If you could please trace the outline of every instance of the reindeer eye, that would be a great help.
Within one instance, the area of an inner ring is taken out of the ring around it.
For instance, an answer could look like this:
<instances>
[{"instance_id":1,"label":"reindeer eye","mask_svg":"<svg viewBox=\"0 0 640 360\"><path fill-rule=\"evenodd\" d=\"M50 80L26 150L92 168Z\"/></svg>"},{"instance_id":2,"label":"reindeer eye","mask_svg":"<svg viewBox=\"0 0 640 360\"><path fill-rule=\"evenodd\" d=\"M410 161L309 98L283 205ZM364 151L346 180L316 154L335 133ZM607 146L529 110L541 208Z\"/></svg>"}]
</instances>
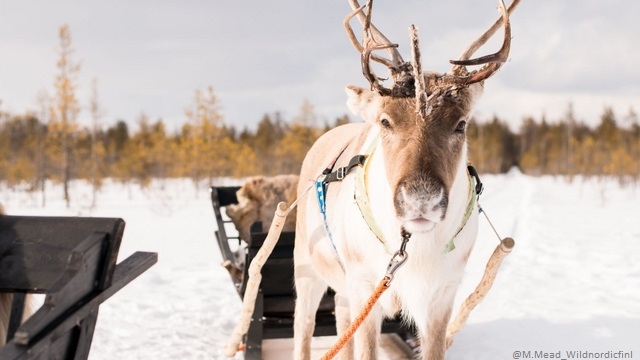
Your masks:
<instances>
[{"instance_id":1,"label":"reindeer eye","mask_svg":"<svg viewBox=\"0 0 640 360\"><path fill-rule=\"evenodd\" d=\"M391 128L391 122L387 116L386 115L382 115L380 119L380 121L381 125L385 128Z\"/></svg>"},{"instance_id":2,"label":"reindeer eye","mask_svg":"<svg viewBox=\"0 0 640 360\"><path fill-rule=\"evenodd\" d=\"M455 129L456 132L463 133L465 131L466 125L466 121L462 120L457 125Z\"/></svg>"}]
</instances>

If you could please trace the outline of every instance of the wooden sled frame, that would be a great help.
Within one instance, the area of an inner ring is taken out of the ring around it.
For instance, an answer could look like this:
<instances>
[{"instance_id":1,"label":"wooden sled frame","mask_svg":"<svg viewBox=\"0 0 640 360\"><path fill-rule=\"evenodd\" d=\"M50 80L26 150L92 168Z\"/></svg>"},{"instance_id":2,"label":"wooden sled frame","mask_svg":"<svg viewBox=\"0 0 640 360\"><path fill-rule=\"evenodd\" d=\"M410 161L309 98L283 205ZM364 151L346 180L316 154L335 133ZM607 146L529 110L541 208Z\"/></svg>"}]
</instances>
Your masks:
<instances>
[{"instance_id":1,"label":"wooden sled frame","mask_svg":"<svg viewBox=\"0 0 640 360\"><path fill-rule=\"evenodd\" d=\"M108 218L11 216L2 215L0 219L0 291L14 293L6 346L0 348L0 360L34 359L87 359L92 341L100 304L157 262L157 253L137 252L116 265L116 261L125 224L122 219ZM30 293L46 294L44 305L20 326L26 295Z\"/></svg>"},{"instance_id":2,"label":"wooden sled frame","mask_svg":"<svg viewBox=\"0 0 640 360\"><path fill-rule=\"evenodd\" d=\"M293 338L293 320L295 304L295 294L293 278L293 251L296 233L283 230L273 251L262 268L262 279L249 329L245 337L245 359L257 360L262 358L262 339ZM223 260L229 262L232 267L242 269L244 275L240 277L231 276L240 298L244 297L249 266L268 235L262 232L262 224L254 223L251 229L251 239L244 249L246 264L241 262L233 251L231 244L241 245L241 240L236 236L229 236L226 229L235 229L232 222L222 215L223 208L229 205L239 203L236 194L240 187L214 187L210 189L215 218L218 229L215 233L216 238ZM324 295L317 313L314 336L327 336L336 335L334 292L330 290ZM383 322L382 333L396 333L406 342L412 342L415 330L402 322L399 318Z\"/></svg>"}]
</instances>

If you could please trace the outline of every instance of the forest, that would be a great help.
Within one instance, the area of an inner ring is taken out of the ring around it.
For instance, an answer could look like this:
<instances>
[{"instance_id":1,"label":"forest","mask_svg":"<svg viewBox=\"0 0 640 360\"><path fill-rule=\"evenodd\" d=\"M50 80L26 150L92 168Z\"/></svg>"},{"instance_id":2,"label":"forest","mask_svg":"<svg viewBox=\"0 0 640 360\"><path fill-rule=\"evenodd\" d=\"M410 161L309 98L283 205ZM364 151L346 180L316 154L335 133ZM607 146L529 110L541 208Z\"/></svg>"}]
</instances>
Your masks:
<instances>
[{"instance_id":1,"label":"forest","mask_svg":"<svg viewBox=\"0 0 640 360\"><path fill-rule=\"evenodd\" d=\"M123 119L106 128L81 128L77 126L65 126L52 119L45 123L37 114L29 113L19 115L0 113L0 180L10 185L27 183L37 190L44 180L84 179L96 182L108 177L124 182L135 181L144 184L155 178L187 177L197 181L219 177L244 177L254 175L271 175L298 172L304 156L315 140L329 129L352 120L346 115L329 124L319 124L311 103L303 102L299 115L291 119L284 119L277 113L264 115L255 129L237 129L224 121L216 106L216 97L211 87L204 91L196 91L195 102L185 115L187 120L179 132L168 132L162 119L151 120L143 112L137 120L138 129L134 133ZM488 120L471 119L467 131L470 161L483 173L502 173L515 166L525 173L533 175L560 175L613 176L622 181L637 180L640 173L640 125L636 114L632 111L622 119L618 119L611 108L604 108L598 126L590 127L574 120L570 106L565 118L553 120L525 118L517 131L511 130L506 121L495 117Z\"/></svg>"},{"instance_id":2,"label":"forest","mask_svg":"<svg viewBox=\"0 0 640 360\"><path fill-rule=\"evenodd\" d=\"M195 90L192 103L186 106L184 124L179 131L168 131L162 119L151 119L142 112L137 119L122 119L109 126L104 126L95 80L90 104L82 107L75 95L80 68L75 59L68 27L62 26L59 32L60 41L53 95L39 98L41 110L16 114L2 111L0 98L0 182L9 187L20 186L33 191L43 191L47 180L64 184L65 198L69 199L68 184L73 179L86 179L98 189L105 178L126 182L136 182L144 186L155 178L190 178L197 184L205 182L212 183L215 178L297 173L306 152L318 137L335 126L356 120L345 115L332 121L320 121L310 101L303 102L297 115L287 120L277 112L265 114L254 129L238 129L225 121L213 86ZM603 109L598 126L591 127L576 119L572 105L568 104L566 114L561 119L525 118L518 129L511 129L506 119L471 119L467 130L470 160L481 173L502 173L516 166L527 175L564 175L570 180L576 175L614 177L622 183L637 182L640 172L640 127L637 114L632 108L620 118L610 106ZM76 121L81 108L90 113L92 127L81 127ZM138 128L133 132L130 124L134 120Z\"/></svg>"}]
</instances>

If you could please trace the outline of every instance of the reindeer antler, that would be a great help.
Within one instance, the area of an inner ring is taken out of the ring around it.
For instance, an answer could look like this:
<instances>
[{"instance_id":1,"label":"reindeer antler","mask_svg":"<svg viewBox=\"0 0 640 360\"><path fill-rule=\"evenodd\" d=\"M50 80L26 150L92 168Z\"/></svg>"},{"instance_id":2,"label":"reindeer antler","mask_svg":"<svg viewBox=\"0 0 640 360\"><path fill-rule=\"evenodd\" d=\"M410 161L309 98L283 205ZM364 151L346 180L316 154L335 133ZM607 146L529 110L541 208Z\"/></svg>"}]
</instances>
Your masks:
<instances>
[{"instance_id":1,"label":"reindeer antler","mask_svg":"<svg viewBox=\"0 0 640 360\"><path fill-rule=\"evenodd\" d=\"M427 90L424 76L422 70L422 62L417 29L414 25L411 25L409 32L412 42L413 68L415 83L416 111L425 122L431 108L427 97Z\"/></svg>"},{"instance_id":2,"label":"reindeer antler","mask_svg":"<svg viewBox=\"0 0 640 360\"><path fill-rule=\"evenodd\" d=\"M414 81L411 64L403 60L402 57L397 49L398 45L393 43L372 24L371 19L373 0L368 0L366 5L360 6L357 0L348 0L353 11L344 19L344 25L350 40L352 44L361 55L361 63L363 74L370 84L372 90L377 90L380 95L403 97L413 96L415 92ZM384 65L388 68L395 84L391 90L380 83L381 79L374 73L371 67L371 60L375 61ZM356 16L364 28L362 44L358 41L353 30L350 25L350 20ZM381 57L373 53L378 50L385 50L390 54L390 59ZM362 11L367 8L366 14Z\"/></svg>"},{"instance_id":3,"label":"reindeer antler","mask_svg":"<svg viewBox=\"0 0 640 360\"><path fill-rule=\"evenodd\" d=\"M344 25L350 40L352 44L360 54L363 52L363 48L357 39L350 25L350 20L356 16L363 27L368 29L364 32L372 32L374 36L371 37L376 38L379 43L389 45L391 46L387 49L392 59L389 59L382 58L372 53L371 59L389 67L398 66L404 62L400 54L397 50L398 45L390 42L371 22L371 13L372 1L368 1L367 4L360 6L357 0L349 0L349 4L351 5L353 11L344 19ZM366 15L361 11L366 7L370 8Z\"/></svg>"},{"instance_id":4,"label":"reindeer antler","mask_svg":"<svg viewBox=\"0 0 640 360\"><path fill-rule=\"evenodd\" d=\"M492 76L502 65L508 58L511 41L511 31L509 17L521 0L513 0L508 9L507 9L503 0L499 0L499 6L502 12L501 17L497 19L491 27L471 44L462 54L458 60L450 60L450 63L454 65L450 74L457 77L456 83L467 85L485 80ZM504 38L502 46L496 53L473 59L469 58L492 37L502 24L504 27ZM460 73L467 73L465 66L472 65L481 65L486 64L483 68L473 72L467 76L460 76Z\"/></svg>"},{"instance_id":5,"label":"reindeer antler","mask_svg":"<svg viewBox=\"0 0 640 360\"><path fill-rule=\"evenodd\" d=\"M353 12L348 14L344 21L344 25L351 43L361 55L361 63L363 74L370 84L372 90L377 90L380 95L386 96L407 97L416 96L418 101L418 109L421 114L427 114L426 91L420 63L420 53L416 29L412 25L410 32L412 40L413 64L405 62L397 49L398 45L393 43L372 24L371 19L373 0L368 0L367 4L360 6L357 0L348 0ZM435 83L438 87L449 85L458 85L465 86L485 80L492 76L508 58L510 49L511 35L509 16L521 0L513 0L507 10L503 0L498 0L502 15L490 28L470 45L462 54L459 59L449 61L454 65L450 72L438 78ZM493 36L502 24L504 28L504 38L502 46L496 53L472 59L469 58ZM382 79L375 74L371 66L372 60L384 65L389 69L394 85L391 90L380 83ZM350 24L350 20L356 16L364 29L362 45L358 40ZM465 66L486 64L480 69L469 73ZM379 50L386 50L390 56L390 60L373 53Z\"/></svg>"}]
</instances>

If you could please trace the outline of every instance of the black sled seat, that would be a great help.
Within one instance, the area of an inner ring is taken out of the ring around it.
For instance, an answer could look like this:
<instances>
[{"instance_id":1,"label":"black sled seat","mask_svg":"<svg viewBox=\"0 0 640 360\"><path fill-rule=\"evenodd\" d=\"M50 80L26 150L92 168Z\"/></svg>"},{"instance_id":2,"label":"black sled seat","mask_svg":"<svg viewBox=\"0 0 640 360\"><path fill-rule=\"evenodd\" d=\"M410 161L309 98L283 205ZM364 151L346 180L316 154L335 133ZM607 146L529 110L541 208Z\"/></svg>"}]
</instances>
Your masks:
<instances>
[{"instance_id":1,"label":"black sled seat","mask_svg":"<svg viewBox=\"0 0 640 360\"><path fill-rule=\"evenodd\" d=\"M0 360L35 359L87 359L92 341L100 304L157 262L157 253L136 252L116 266L117 256L125 225L123 219L109 218L8 216L1 215L0 220L0 292L14 293L6 345L0 348ZM20 326L20 322L27 293L46 294L43 306Z\"/></svg>"},{"instance_id":2,"label":"black sled seat","mask_svg":"<svg viewBox=\"0 0 640 360\"><path fill-rule=\"evenodd\" d=\"M293 323L295 304L293 254L295 233L283 231L280 236L278 242L269 258L262 268L262 280L258 294L252 319L245 341L245 359L261 359L262 339L293 338ZM232 278L240 297L244 297L248 268L266 238L267 234L261 232L262 224L254 223L251 230L251 238L245 249L245 264L241 263L231 249L231 244L241 242L237 236L228 237L227 229L234 224L222 216L222 208L228 205L238 203L236 192L240 187L211 187L211 198L218 229L215 234L224 261L230 261L233 265L243 269L245 275L240 278ZM334 293L330 288L323 298L316 314L316 324L313 336L327 336L336 335ZM397 333L402 339L407 340L413 337L414 331L398 318L385 321L382 329L383 333Z\"/></svg>"}]
</instances>

